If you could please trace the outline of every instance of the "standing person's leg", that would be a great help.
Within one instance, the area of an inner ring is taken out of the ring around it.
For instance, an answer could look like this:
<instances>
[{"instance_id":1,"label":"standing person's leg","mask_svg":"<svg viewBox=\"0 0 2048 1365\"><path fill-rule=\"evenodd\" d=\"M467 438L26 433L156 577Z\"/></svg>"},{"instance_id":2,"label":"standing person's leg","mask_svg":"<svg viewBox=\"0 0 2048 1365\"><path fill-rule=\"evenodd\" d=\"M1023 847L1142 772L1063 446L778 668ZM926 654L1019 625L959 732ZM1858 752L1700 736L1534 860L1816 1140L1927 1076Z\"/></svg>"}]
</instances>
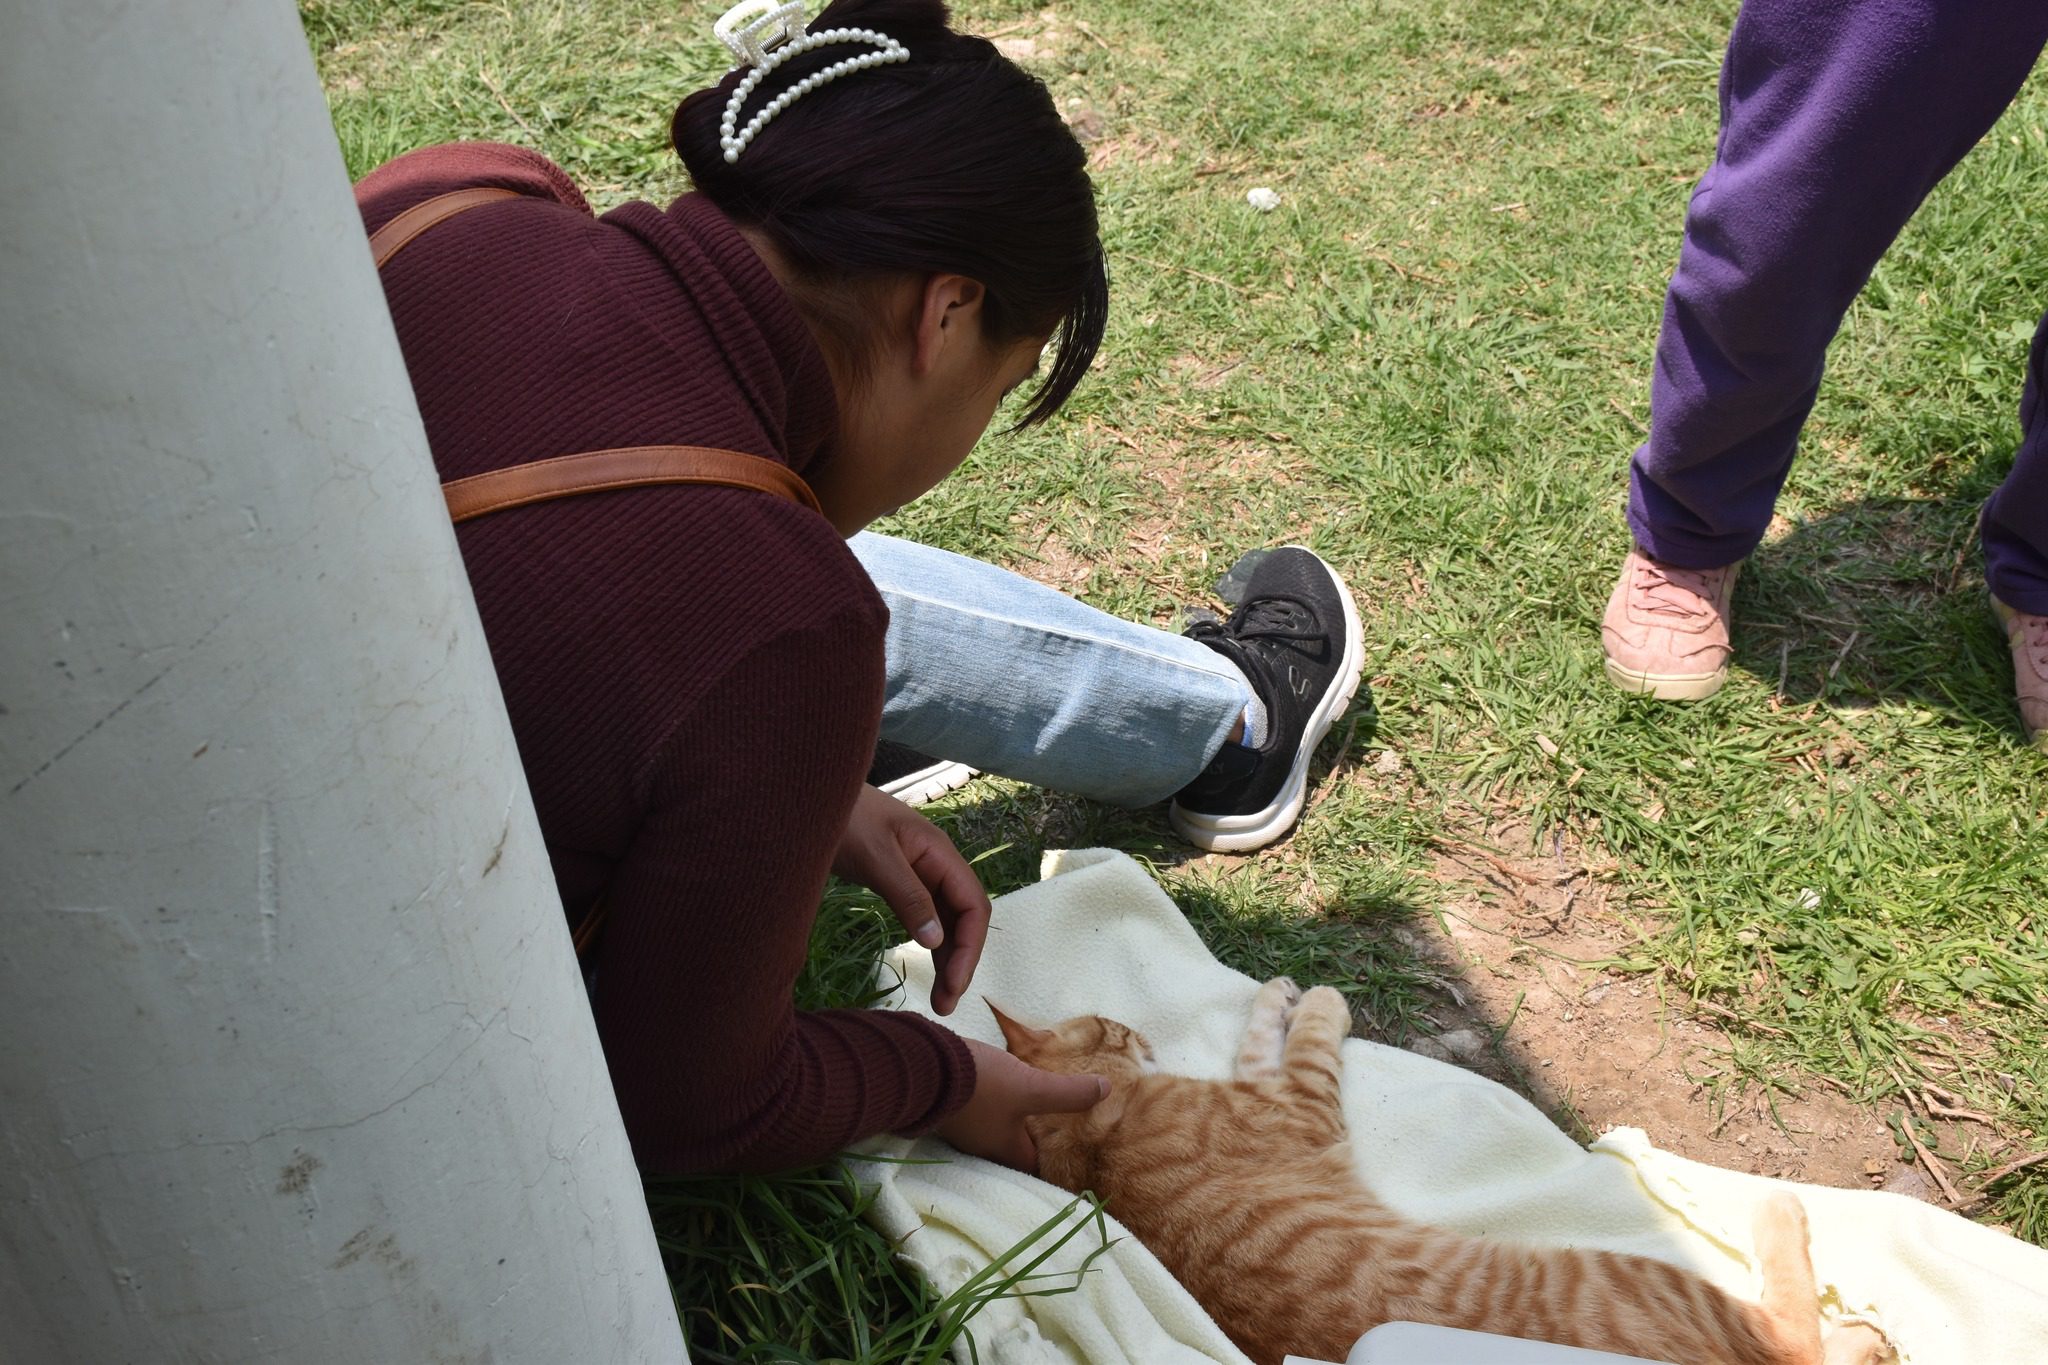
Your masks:
<instances>
[{"instance_id":1,"label":"standing person's leg","mask_svg":"<svg viewBox=\"0 0 2048 1365\"><path fill-rule=\"evenodd\" d=\"M1721 127L1716 159L1692 196L1679 263L1670 285L1653 375L1651 433L1632 462L1629 523L1636 542L1608 608L1604 631L1610 677L1627 688L1675 698L1711 695L1725 677L1732 569L1760 542L1820 381L1826 347L1879 258L1925 196L2003 112L2048 36L2048 7L2037 0L1747 0L1736 21L1721 74Z\"/></svg>"},{"instance_id":2,"label":"standing person's leg","mask_svg":"<svg viewBox=\"0 0 2048 1365\"><path fill-rule=\"evenodd\" d=\"M2011 473L1986 504L1981 523L1988 586L2013 654L2018 700L2027 732L2034 743L2048 749L2048 316L2043 316L2033 340L2021 410L2022 437Z\"/></svg>"},{"instance_id":3,"label":"standing person's leg","mask_svg":"<svg viewBox=\"0 0 2048 1365\"><path fill-rule=\"evenodd\" d=\"M1304 549L1274 551L1252 575L1243 607L1226 623L1192 639L1121 620L996 566L899 539L863 532L849 542L889 607L888 670L882 730L885 741L1053 789L1136 807L1177 795L1174 827L1201 847L1243 850L1284 835L1299 811L1309 757L1358 686L1362 648L1355 607L1333 570Z\"/></svg>"}]
</instances>

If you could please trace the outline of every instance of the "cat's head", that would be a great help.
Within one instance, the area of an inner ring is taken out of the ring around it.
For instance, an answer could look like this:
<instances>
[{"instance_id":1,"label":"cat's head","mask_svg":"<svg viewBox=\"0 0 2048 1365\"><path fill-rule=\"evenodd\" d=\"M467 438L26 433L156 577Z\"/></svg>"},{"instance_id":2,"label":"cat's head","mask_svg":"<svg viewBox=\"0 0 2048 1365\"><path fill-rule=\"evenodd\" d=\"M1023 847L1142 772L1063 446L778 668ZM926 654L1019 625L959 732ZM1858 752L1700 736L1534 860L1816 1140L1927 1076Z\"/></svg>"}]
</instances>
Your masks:
<instances>
[{"instance_id":1,"label":"cat's head","mask_svg":"<svg viewBox=\"0 0 2048 1365\"><path fill-rule=\"evenodd\" d=\"M1115 1020L1095 1015L1075 1016L1045 1029L1031 1027L1011 1018L989 1002L990 1009L1004 1035L1010 1053L1044 1070L1070 1074L1099 1074L1109 1078L1112 1088L1156 1069L1150 1043L1137 1031Z\"/></svg>"},{"instance_id":2,"label":"cat's head","mask_svg":"<svg viewBox=\"0 0 2048 1365\"><path fill-rule=\"evenodd\" d=\"M1109 1083L1108 1096L1092 1108L1078 1114L1048 1114L1029 1117L1025 1123L1038 1150L1040 1176L1075 1192L1087 1186L1097 1147L1122 1116L1133 1084L1142 1076L1156 1071L1151 1045L1139 1032L1117 1021L1094 1015L1072 1017L1043 1030L1010 1018L990 1002L989 1007L1003 1033L1010 1052L1027 1063L1054 1073L1102 1075Z\"/></svg>"}]
</instances>

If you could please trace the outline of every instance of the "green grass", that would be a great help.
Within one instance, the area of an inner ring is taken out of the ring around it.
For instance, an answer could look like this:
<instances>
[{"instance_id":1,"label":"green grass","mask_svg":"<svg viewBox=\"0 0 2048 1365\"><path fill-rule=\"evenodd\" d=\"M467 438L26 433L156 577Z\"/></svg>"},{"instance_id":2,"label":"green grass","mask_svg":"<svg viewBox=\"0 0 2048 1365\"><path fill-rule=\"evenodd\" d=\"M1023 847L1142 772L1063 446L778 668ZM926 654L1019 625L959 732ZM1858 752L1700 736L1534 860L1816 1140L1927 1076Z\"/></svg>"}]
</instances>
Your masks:
<instances>
[{"instance_id":1,"label":"green grass","mask_svg":"<svg viewBox=\"0 0 2048 1365\"><path fill-rule=\"evenodd\" d=\"M708 1179L650 1178L646 1184L650 1210L693 1360L719 1363L863 1361L939 1365L956 1346L978 1360L973 1318L984 1305L999 1297L1041 1297L1072 1292L1095 1259L1113 1245L1099 1203L1077 1198L943 1300L891 1253L890 1243L861 1219L870 1197L846 1168L837 1164L779 1176ZM1078 1273L1042 1271L1043 1262L1072 1241L1091 1248Z\"/></svg>"},{"instance_id":2,"label":"green grass","mask_svg":"<svg viewBox=\"0 0 2048 1365\"><path fill-rule=\"evenodd\" d=\"M1392 0L1330 9L1296 1L1103 0L1043 23L1038 1L981 0L962 9L970 27L1036 38L1035 68L1065 106L1100 120L1094 159L1113 271L1113 322L1096 374L1048 429L986 441L961 472L888 529L1050 576L1109 611L1169 625L1243 549L1302 539L1341 566L1365 606L1376 713L1354 728L1299 835L1257 859L1189 860L1159 818L987 782L951 801L949 819L996 891L1024 883L1044 847L1108 842L1144 857L1226 962L1346 984L1363 1016L1399 1036L1426 1000L1430 975L1392 931L1442 902L1427 854L1438 831L1507 821L1612 862L1617 904L1652 932L1624 964L1746 1018L1730 1068L1759 1082L1808 1071L1894 1110L1901 1081L1932 1080L1996 1121L2010 1157L2048 1142L2048 761L2021 744L2004 649L1986 614L1972 520L2011 460L2026 339L2047 295L2048 91L2039 79L1919 214L1849 316L1771 535L1739 585L1736 676L1712 702L1665 708L1616 695L1600 676L1597 618L1622 549L1625 459L1645 428L1650 354L1688 190L1712 152L1718 58L1735 5L1639 0ZM599 207L683 188L663 139L674 99L724 67L707 31L716 5L308 0L302 5L351 172L442 138L493 137L539 146L588 188ZM697 1348L716 1360L726 1328L789 1344L783 1359L863 1358L857 1339L802 1324L913 1322L933 1308L893 1270L834 1174L694 1186L680 1206L655 1198ZM857 998L879 929L851 899L834 903L814 963L842 974L816 998ZM2048 1242L2048 1164L1996 1183L1986 1216ZM1252 185L1277 188L1283 205L1261 216L1243 202ZM1397 751L1408 783L1378 779L1371 757ZM782 1260L736 1251L752 1236Z\"/></svg>"}]
</instances>

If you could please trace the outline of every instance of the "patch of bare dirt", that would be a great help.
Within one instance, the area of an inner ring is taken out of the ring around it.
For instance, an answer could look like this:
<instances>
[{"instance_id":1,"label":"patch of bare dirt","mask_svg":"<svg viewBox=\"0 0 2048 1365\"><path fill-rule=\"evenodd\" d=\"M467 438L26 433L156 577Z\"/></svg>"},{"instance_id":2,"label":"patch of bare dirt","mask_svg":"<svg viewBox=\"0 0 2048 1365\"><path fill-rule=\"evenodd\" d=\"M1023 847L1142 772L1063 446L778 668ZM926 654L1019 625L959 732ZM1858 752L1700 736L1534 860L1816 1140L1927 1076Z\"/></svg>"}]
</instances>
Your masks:
<instances>
[{"instance_id":1,"label":"patch of bare dirt","mask_svg":"<svg viewBox=\"0 0 2048 1365\"><path fill-rule=\"evenodd\" d=\"M1883 1113L1856 1103L1829 1081L1814 1075L1779 1074L1774 1089L1727 1077L1732 1040L1707 1007L1660 989L1654 976L1611 972L1593 964L1626 956L1637 937L1609 902L1608 870L1562 839L1545 854L1531 850L1527 827L1512 824L1443 835L1433 875L1449 889L1442 924L1405 930L1411 944L1437 965L1443 979L1439 1002L1429 1012L1439 1031L1409 1042L1410 1049L1466 1066L1519 1091L1582 1140L1615 1126L1641 1127L1660 1148L1731 1169L1837 1187L1880 1187L1946 1204L1927 1167L1904 1161Z\"/></svg>"},{"instance_id":2,"label":"patch of bare dirt","mask_svg":"<svg viewBox=\"0 0 2048 1365\"><path fill-rule=\"evenodd\" d=\"M1096 174L1110 167L1155 165L1173 161L1182 145L1177 137L1163 136L1155 130L1133 128L1118 132L1107 132L1088 144L1089 169Z\"/></svg>"},{"instance_id":3,"label":"patch of bare dirt","mask_svg":"<svg viewBox=\"0 0 2048 1365\"><path fill-rule=\"evenodd\" d=\"M1245 366L1245 356L1234 354L1220 358L1211 358L1190 354L1181 354L1168 361L1167 368L1176 380L1201 390L1213 389L1225 384Z\"/></svg>"},{"instance_id":4,"label":"patch of bare dirt","mask_svg":"<svg viewBox=\"0 0 2048 1365\"><path fill-rule=\"evenodd\" d=\"M1071 595L1078 592L1094 572L1095 566L1093 561L1074 551L1060 534L1049 530L1028 560L1017 566L1019 572L1040 583Z\"/></svg>"},{"instance_id":5,"label":"patch of bare dirt","mask_svg":"<svg viewBox=\"0 0 2048 1365\"><path fill-rule=\"evenodd\" d=\"M1091 44L1108 51L1110 44L1085 21L1062 14L1052 7L1046 7L1033 17L993 30L985 35L1004 56L1021 63L1048 61L1064 52Z\"/></svg>"}]
</instances>

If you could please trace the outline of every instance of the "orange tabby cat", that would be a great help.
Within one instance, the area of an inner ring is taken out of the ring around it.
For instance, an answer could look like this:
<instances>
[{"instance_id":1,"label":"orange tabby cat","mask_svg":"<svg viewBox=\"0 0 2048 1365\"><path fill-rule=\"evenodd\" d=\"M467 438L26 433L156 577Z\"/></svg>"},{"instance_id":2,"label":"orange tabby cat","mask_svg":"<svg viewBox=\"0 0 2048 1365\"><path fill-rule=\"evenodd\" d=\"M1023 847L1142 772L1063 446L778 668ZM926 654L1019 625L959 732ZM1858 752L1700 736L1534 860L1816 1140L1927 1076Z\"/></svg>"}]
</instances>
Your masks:
<instances>
[{"instance_id":1,"label":"orange tabby cat","mask_svg":"<svg viewBox=\"0 0 2048 1365\"><path fill-rule=\"evenodd\" d=\"M1330 987L1300 990L1284 977L1260 989L1232 1081L1216 1082L1153 1074L1150 1044L1125 1025L1089 1015L1041 1031L996 1014L1012 1053L1044 1069L1107 1076L1110 1095L1089 1112L1028 1119L1044 1178L1074 1192L1090 1189L1173 1272L1239 1347L1261 1365L1275 1365L1289 1352L1341 1361L1361 1334L1387 1320L1407 1320L1531 1338L1694 1365L1876 1365L1891 1355L1881 1336L1866 1326L1845 1327L1822 1344L1804 1210L1789 1194L1767 1198L1756 1212L1754 1232L1765 1289L1761 1305L1741 1302L1694 1274L1653 1259L1607 1252L1522 1247L1411 1222L1378 1202L1355 1172L1339 1103L1339 1045L1351 1030L1348 1008Z\"/></svg>"}]
</instances>

